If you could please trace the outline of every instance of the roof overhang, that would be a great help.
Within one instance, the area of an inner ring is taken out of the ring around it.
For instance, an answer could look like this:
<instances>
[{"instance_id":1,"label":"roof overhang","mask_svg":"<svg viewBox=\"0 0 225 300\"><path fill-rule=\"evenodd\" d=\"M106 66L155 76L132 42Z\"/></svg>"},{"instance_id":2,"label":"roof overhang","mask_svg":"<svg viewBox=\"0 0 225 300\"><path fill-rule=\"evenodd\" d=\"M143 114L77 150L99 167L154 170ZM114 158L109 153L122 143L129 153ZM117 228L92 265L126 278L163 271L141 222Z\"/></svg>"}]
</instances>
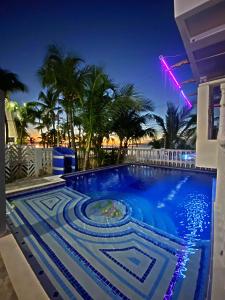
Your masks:
<instances>
[{"instance_id":1,"label":"roof overhang","mask_svg":"<svg viewBox=\"0 0 225 300\"><path fill-rule=\"evenodd\" d=\"M225 0L174 0L175 18L188 56L195 79L201 82L212 80L225 77Z\"/></svg>"}]
</instances>

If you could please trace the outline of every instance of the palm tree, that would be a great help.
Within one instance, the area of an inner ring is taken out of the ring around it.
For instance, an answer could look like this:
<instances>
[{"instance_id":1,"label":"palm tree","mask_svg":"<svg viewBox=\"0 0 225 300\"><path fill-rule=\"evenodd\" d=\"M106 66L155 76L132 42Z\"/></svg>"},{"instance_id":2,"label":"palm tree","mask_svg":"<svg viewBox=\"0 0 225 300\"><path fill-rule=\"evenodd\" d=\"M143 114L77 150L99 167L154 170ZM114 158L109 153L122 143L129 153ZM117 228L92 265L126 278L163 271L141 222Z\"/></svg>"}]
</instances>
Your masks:
<instances>
[{"instance_id":1,"label":"palm tree","mask_svg":"<svg viewBox=\"0 0 225 300\"><path fill-rule=\"evenodd\" d=\"M35 108L35 104L31 102L23 103L25 104L21 105L15 101L14 102L13 108L12 110L15 121L16 126L19 137L19 143L21 146L24 142L24 138L28 136L29 136L27 132L28 124L34 124L35 122L36 116L37 116Z\"/></svg>"},{"instance_id":2,"label":"palm tree","mask_svg":"<svg viewBox=\"0 0 225 300\"><path fill-rule=\"evenodd\" d=\"M49 131L51 126L54 131L52 132L56 132L56 122L57 110L59 110L59 107L57 106L59 98L59 93L51 88L46 91L46 93L42 91L39 95L39 101L31 102L36 105L39 112L41 112L42 121L45 121L43 122L46 126L48 132ZM55 146L56 142L56 136L54 136L53 139L53 143Z\"/></svg>"},{"instance_id":3,"label":"palm tree","mask_svg":"<svg viewBox=\"0 0 225 300\"><path fill-rule=\"evenodd\" d=\"M0 236L4 234L6 229L6 211L5 190L5 121L4 123L5 117L5 102L6 94L9 92L20 91L24 91L26 90L26 86L21 82L19 80L16 74L0 68L0 121L1 119L0 128L0 151L1 155L0 172L0 200L1 198L0 205Z\"/></svg>"},{"instance_id":4,"label":"palm tree","mask_svg":"<svg viewBox=\"0 0 225 300\"><path fill-rule=\"evenodd\" d=\"M107 109L112 98L109 95L108 91L113 88L113 84L109 77L105 74L101 68L95 66L91 66L86 68L85 73L86 75L84 83L84 94L81 103L82 108L80 116L84 130L86 134L86 144L84 162L83 167L84 171L88 167L89 155L94 138L98 137L103 139L103 132L105 128L106 122L108 118Z\"/></svg>"},{"instance_id":5,"label":"palm tree","mask_svg":"<svg viewBox=\"0 0 225 300\"><path fill-rule=\"evenodd\" d=\"M196 122L197 118L196 114L191 114L191 110L186 107L181 108L177 107L172 103L167 103L167 110L166 114L165 119L158 115L154 115L154 118L157 124L160 128L162 132L162 138L158 140L154 140L151 144L154 147L161 148L163 147L169 149L181 149L188 148L192 147L195 142L196 136Z\"/></svg>"},{"instance_id":6,"label":"palm tree","mask_svg":"<svg viewBox=\"0 0 225 300\"><path fill-rule=\"evenodd\" d=\"M27 89L25 85L20 81L19 81L18 77L15 73L9 72L11 71L5 70L0 68L0 88L5 94L8 92L23 91L21 92L27 91Z\"/></svg>"},{"instance_id":7,"label":"palm tree","mask_svg":"<svg viewBox=\"0 0 225 300\"><path fill-rule=\"evenodd\" d=\"M39 69L38 74L42 82L43 87L50 87L57 90L59 94L63 95L63 103L67 117L70 129L71 139L71 145L74 150L76 149L74 129L73 119L74 113L74 103L79 102L80 100L83 88L83 74L79 67L82 61L79 57L72 55L65 55L54 45L50 45L45 59L42 67Z\"/></svg>"},{"instance_id":8,"label":"palm tree","mask_svg":"<svg viewBox=\"0 0 225 300\"><path fill-rule=\"evenodd\" d=\"M152 102L144 98L139 94L136 91L133 85L127 84L120 89L115 91L115 99L112 104L112 132L115 132L119 138L119 149L118 153L117 162L119 162L121 157L122 147L127 148L130 139L138 139L147 135L152 136L156 133L151 127L143 128L147 126L148 122L151 117L151 113L153 110L153 106Z\"/></svg>"}]
</instances>

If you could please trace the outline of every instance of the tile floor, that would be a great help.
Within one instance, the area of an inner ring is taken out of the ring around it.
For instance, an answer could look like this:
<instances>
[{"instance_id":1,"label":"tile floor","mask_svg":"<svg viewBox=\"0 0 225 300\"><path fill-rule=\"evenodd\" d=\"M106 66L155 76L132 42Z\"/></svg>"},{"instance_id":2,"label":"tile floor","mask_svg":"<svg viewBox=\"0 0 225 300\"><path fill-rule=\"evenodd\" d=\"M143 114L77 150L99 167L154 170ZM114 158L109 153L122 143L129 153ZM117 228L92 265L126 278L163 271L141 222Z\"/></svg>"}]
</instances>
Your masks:
<instances>
[{"instance_id":1,"label":"tile floor","mask_svg":"<svg viewBox=\"0 0 225 300\"><path fill-rule=\"evenodd\" d=\"M24 196L19 196L8 203L8 209L12 232L21 236L21 240L28 248L31 254L34 255L39 264L39 280L42 281L42 274L47 275L53 286L47 293L51 299L136 299L171 299L171 294L173 299L202 299L204 293L201 289L201 268L204 261L206 247L199 245L192 255L188 254L184 241L172 236L163 234L158 231L131 218L129 208L118 222L110 222L110 217L105 225L94 217L94 221L88 218L84 211L90 201L89 197L66 187L61 187ZM181 280L183 272L187 267L185 280Z\"/></svg>"}]
</instances>

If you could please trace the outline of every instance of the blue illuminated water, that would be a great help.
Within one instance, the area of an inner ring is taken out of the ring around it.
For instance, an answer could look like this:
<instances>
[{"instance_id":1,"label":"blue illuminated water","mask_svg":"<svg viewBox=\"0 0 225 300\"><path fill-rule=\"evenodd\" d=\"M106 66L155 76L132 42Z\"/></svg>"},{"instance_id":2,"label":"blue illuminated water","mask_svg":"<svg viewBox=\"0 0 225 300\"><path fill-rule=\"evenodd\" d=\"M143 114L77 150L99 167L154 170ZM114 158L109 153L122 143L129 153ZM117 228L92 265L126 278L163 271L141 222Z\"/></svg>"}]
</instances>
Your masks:
<instances>
[{"instance_id":1,"label":"blue illuminated water","mask_svg":"<svg viewBox=\"0 0 225 300\"><path fill-rule=\"evenodd\" d=\"M166 232L191 242L210 239L210 229L212 202L212 187L214 175L210 174L162 168L134 165L130 165L121 167L108 169L96 172L89 173L81 176L67 177L67 185L95 199L116 199L125 201L132 209L132 217Z\"/></svg>"}]
</instances>

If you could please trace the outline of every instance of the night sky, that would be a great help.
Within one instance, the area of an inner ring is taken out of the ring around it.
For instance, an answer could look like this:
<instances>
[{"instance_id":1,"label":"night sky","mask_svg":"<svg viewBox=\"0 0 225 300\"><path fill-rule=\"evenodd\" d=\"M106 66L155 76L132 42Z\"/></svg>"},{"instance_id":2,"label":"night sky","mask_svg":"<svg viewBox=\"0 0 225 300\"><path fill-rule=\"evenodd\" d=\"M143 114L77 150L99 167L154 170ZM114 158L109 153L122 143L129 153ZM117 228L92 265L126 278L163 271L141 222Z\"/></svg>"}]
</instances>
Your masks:
<instances>
[{"instance_id":1,"label":"night sky","mask_svg":"<svg viewBox=\"0 0 225 300\"><path fill-rule=\"evenodd\" d=\"M20 79L28 86L30 92L13 94L11 98L20 102L36 100L41 89L40 83L36 74L43 61L48 45L54 43L58 45L66 52L78 54L89 64L96 64L102 66L115 82L119 84L126 83L134 83L139 91L155 103L156 112L161 114L165 112L166 102L171 101L177 104L184 103L165 80L160 65L158 57L161 54L171 56L182 55L174 58L168 58L169 62L173 63L185 57L185 52L173 14L173 0L167 0L117 0L111 1L107 0L77 1L55 1L43 0L17 1L1 1L0 12L0 35L1 39L0 66L18 74ZM175 72L180 81L191 78L190 66L186 66ZM195 86L190 86L184 90L188 93L196 91Z\"/></svg>"}]
</instances>

